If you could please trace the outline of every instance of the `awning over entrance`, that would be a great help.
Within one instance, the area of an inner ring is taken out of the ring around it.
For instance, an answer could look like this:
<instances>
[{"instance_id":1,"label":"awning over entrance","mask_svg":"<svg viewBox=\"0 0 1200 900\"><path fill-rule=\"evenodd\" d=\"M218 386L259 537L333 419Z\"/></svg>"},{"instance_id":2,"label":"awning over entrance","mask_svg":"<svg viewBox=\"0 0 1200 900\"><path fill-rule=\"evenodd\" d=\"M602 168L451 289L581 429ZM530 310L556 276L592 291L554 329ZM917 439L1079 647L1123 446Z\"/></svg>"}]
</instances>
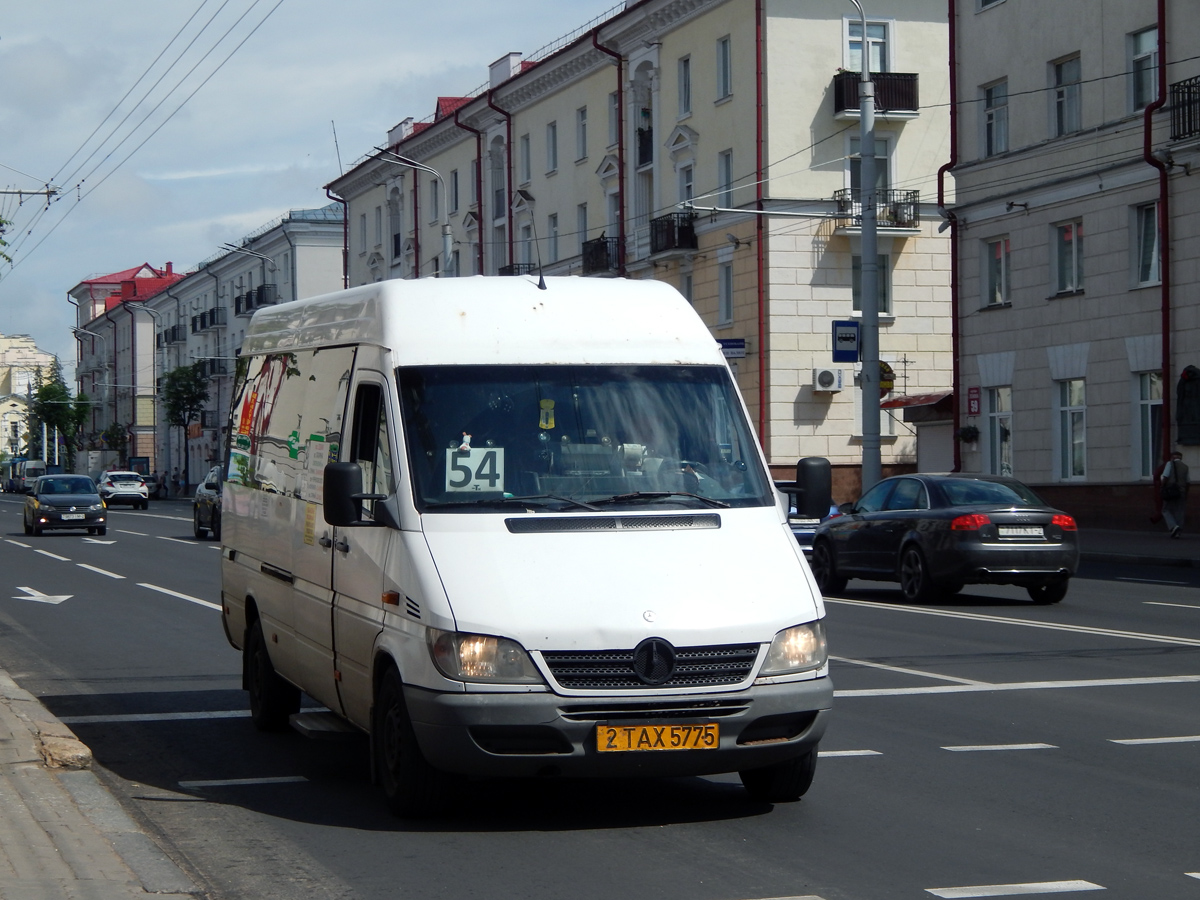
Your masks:
<instances>
[{"instance_id":1,"label":"awning over entrance","mask_svg":"<svg viewBox=\"0 0 1200 900\"><path fill-rule=\"evenodd\" d=\"M895 397L880 403L880 409L903 409L903 421L908 422L930 422L951 420L953 416L953 393L949 391Z\"/></svg>"}]
</instances>

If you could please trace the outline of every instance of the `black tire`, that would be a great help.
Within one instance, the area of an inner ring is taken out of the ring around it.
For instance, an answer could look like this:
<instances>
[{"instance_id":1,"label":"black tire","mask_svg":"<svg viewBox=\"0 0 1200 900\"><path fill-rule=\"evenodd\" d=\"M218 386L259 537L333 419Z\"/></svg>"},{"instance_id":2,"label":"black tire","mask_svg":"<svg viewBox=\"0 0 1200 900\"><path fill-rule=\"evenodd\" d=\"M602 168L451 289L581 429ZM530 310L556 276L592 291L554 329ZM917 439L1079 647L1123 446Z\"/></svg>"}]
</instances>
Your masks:
<instances>
[{"instance_id":1,"label":"black tire","mask_svg":"<svg viewBox=\"0 0 1200 900\"><path fill-rule=\"evenodd\" d=\"M252 722L260 731L282 731L288 727L289 716L299 711L301 698L299 690L285 681L275 672L269 656L260 621L256 619L249 630L243 651L247 687L249 694Z\"/></svg>"},{"instance_id":2,"label":"black tire","mask_svg":"<svg viewBox=\"0 0 1200 900\"><path fill-rule=\"evenodd\" d=\"M196 540L202 540L206 538L208 533L208 529L201 526L200 521L200 514L198 509L194 509L193 519L194 521L194 536Z\"/></svg>"},{"instance_id":3,"label":"black tire","mask_svg":"<svg viewBox=\"0 0 1200 900\"><path fill-rule=\"evenodd\" d=\"M941 582L938 586L938 591L943 595L949 597L957 594L965 587L963 582L953 581L955 582Z\"/></svg>"},{"instance_id":4,"label":"black tire","mask_svg":"<svg viewBox=\"0 0 1200 900\"><path fill-rule=\"evenodd\" d=\"M28 520L23 517L23 529L25 535L30 535L33 533L32 528Z\"/></svg>"},{"instance_id":5,"label":"black tire","mask_svg":"<svg viewBox=\"0 0 1200 900\"><path fill-rule=\"evenodd\" d=\"M1049 605L1057 603L1064 599L1069 587L1069 580L1065 579L1060 581L1028 586L1027 591L1030 597L1037 605Z\"/></svg>"},{"instance_id":6,"label":"black tire","mask_svg":"<svg viewBox=\"0 0 1200 900\"><path fill-rule=\"evenodd\" d=\"M396 816L408 818L425 818L439 810L438 800L446 801L447 776L430 765L420 750L404 701L402 684L397 669L389 668L383 675L373 709L371 739L377 777L389 809Z\"/></svg>"},{"instance_id":7,"label":"black tire","mask_svg":"<svg viewBox=\"0 0 1200 900\"><path fill-rule=\"evenodd\" d=\"M220 542L221 538L221 522L220 513L215 513L212 519L210 534L212 540Z\"/></svg>"},{"instance_id":8,"label":"black tire","mask_svg":"<svg viewBox=\"0 0 1200 900\"><path fill-rule=\"evenodd\" d=\"M836 568L836 562L832 548L828 540L821 540L814 545L810 567L819 588L823 595L841 592L845 589L848 579L839 575Z\"/></svg>"},{"instance_id":9,"label":"black tire","mask_svg":"<svg viewBox=\"0 0 1200 900\"><path fill-rule=\"evenodd\" d=\"M100 526L95 529L97 536L105 536L107 532L107 526Z\"/></svg>"},{"instance_id":10,"label":"black tire","mask_svg":"<svg viewBox=\"0 0 1200 900\"><path fill-rule=\"evenodd\" d=\"M806 753L792 759L766 767L740 771L739 776L746 790L752 799L760 802L775 803L796 802L807 792L813 780L818 754L818 747L814 746Z\"/></svg>"},{"instance_id":11,"label":"black tire","mask_svg":"<svg viewBox=\"0 0 1200 900\"><path fill-rule=\"evenodd\" d=\"M906 601L912 603L926 602L934 598L937 592L922 553L918 547L910 544L902 550L898 570L898 576L902 593Z\"/></svg>"},{"instance_id":12,"label":"black tire","mask_svg":"<svg viewBox=\"0 0 1200 900\"><path fill-rule=\"evenodd\" d=\"M43 529L34 522L31 526L31 530L30 532L32 536L39 537L43 534Z\"/></svg>"}]
</instances>

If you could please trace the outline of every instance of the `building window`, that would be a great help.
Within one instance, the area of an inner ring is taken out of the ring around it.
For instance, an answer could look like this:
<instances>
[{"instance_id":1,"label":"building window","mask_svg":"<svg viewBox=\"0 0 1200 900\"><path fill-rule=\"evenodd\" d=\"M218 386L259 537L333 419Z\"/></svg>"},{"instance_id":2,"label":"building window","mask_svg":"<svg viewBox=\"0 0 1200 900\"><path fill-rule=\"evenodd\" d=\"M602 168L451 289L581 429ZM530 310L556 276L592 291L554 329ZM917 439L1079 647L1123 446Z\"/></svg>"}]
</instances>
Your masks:
<instances>
[{"instance_id":1,"label":"building window","mask_svg":"<svg viewBox=\"0 0 1200 900\"><path fill-rule=\"evenodd\" d=\"M1152 203L1136 207L1137 253L1137 265L1136 280L1139 285L1160 283L1161 279L1159 231L1158 224L1158 203Z\"/></svg>"},{"instance_id":2,"label":"building window","mask_svg":"<svg viewBox=\"0 0 1200 900\"><path fill-rule=\"evenodd\" d=\"M1080 99L1081 83L1081 66L1079 56L1053 64L1054 88L1052 95L1054 106L1054 136L1061 136L1077 132L1081 129L1081 103Z\"/></svg>"},{"instance_id":3,"label":"building window","mask_svg":"<svg viewBox=\"0 0 1200 900\"><path fill-rule=\"evenodd\" d=\"M985 131L985 156L991 156L1006 152L1009 148L1008 137L1008 108L1007 81L1003 81L984 89Z\"/></svg>"},{"instance_id":4,"label":"building window","mask_svg":"<svg viewBox=\"0 0 1200 900\"><path fill-rule=\"evenodd\" d=\"M720 263L718 267L718 315L717 326L730 325L733 321L733 268L732 263Z\"/></svg>"},{"instance_id":5,"label":"building window","mask_svg":"<svg viewBox=\"0 0 1200 900\"><path fill-rule=\"evenodd\" d=\"M519 137L518 142L519 164L519 179L521 183L529 183L531 179L532 162L531 159L531 143L529 134L524 134Z\"/></svg>"},{"instance_id":6,"label":"building window","mask_svg":"<svg viewBox=\"0 0 1200 900\"><path fill-rule=\"evenodd\" d=\"M877 192L884 192L889 189L890 179L890 169L889 146L888 141L878 138L875 142L876 175L875 182L875 188ZM861 179L861 156L860 152L861 144L860 138L852 137L849 141L849 148L848 159L850 188L856 199L861 199L862 184Z\"/></svg>"},{"instance_id":7,"label":"building window","mask_svg":"<svg viewBox=\"0 0 1200 900\"><path fill-rule=\"evenodd\" d=\"M879 297L878 314L883 315L892 315L890 282L891 278L890 269L890 255L880 254L877 261L877 276ZM857 312L862 312L862 264L861 256L855 254L852 258L852 309Z\"/></svg>"},{"instance_id":8,"label":"building window","mask_svg":"<svg viewBox=\"0 0 1200 900\"><path fill-rule=\"evenodd\" d=\"M1157 28L1150 28L1130 35L1130 62L1132 105L1134 111L1142 110L1157 98L1158 36Z\"/></svg>"},{"instance_id":9,"label":"building window","mask_svg":"<svg viewBox=\"0 0 1200 900\"><path fill-rule=\"evenodd\" d=\"M611 92L609 96L608 111L609 109L608 124L608 146L614 146L619 142L620 128L620 110L619 97L617 92Z\"/></svg>"},{"instance_id":10,"label":"building window","mask_svg":"<svg viewBox=\"0 0 1200 900\"><path fill-rule=\"evenodd\" d=\"M365 213L361 213L359 220L359 237L360 253L365 254L367 251L367 217Z\"/></svg>"},{"instance_id":11,"label":"building window","mask_svg":"<svg viewBox=\"0 0 1200 900\"><path fill-rule=\"evenodd\" d=\"M1012 454L1012 391L1011 386L988 388L988 432L989 470L990 474L1011 476L1014 472Z\"/></svg>"},{"instance_id":12,"label":"building window","mask_svg":"<svg viewBox=\"0 0 1200 900\"><path fill-rule=\"evenodd\" d=\"M1060 294L1083 291L1083 232L1081 219L1054 226L1054 243L1053 262L1055 270L1055 282L1056 292Z\"/></svg>"},{"instance_id":13,"label":"building window","mask_svg":"<svg viewBox=\"0 0 1200 900\"><path fill-rule=\"evenodd\" d=\"M453 214L458 212L460 207L459 173L458 170L451 170L449 178L449 212Z\"/></svg>"},{"instance_id":14,"label":"building window","mask_svg":"<svg viewBox=\"0 0 1200 900\"><path fill-rule=\"evenodd\" d=\"M557 214L550 214L547 221L548 253L550 262L557 262L559 258L559 250L558 235L559 227Z\"/></svg>"},{"instance_id":15,"label":"building window","mask_svg":"<svg viewBox=\"0 0 1200 900\"><path fill-rule=\"evenodd\" d=\"M887 24L867 22L867 42L869 67L871 72L888 72L887 37ZM862 73L863 30L861 21L848 20L847 68L851 71Z\"/></svg>"},{"instance_id":16,"label":"building window","mask_svg":"<svg viewBox=\"0 0 1200 900\"><path fill-rule=\"evenodd\" d=\"M726 208L733 208L733 178L732 149L721 152L718 156L718 188L720 195L720 204Z\"/></svg>"},{"instance_id":17,"label":"building window","mask_svg":"<svg viewBox=\"0 0 1200 900\"><path fill-rule=\"evenodd\" d=\"M1010 239L1006 236L984 242L986 275L985 296L985 305L1001 305L1009 303Z\"/></svg>"},{"instance_id":18,"label":"building window","mask_svg":"<svg viewBox=\"0 0 1200 900\"><path fill-rule=\"evenodd\" d=\"M576 161L586 159L588 154L587 143L587 106L577 109L576 114Z\"/></svg>"},{"instance_id":19,"label":"building window","mask_svg":"<svg viewBox=\"0 0 1200 900\"><path fill-rule=\"evenodd\" d=\"M690 115L692 111L691 88L691 68L690 57L681 57L678 61L678 114L680 118Z\"/></svg>"},{"instance_id":20,"label":"building window","mask_svg":"<svg viewBox=\"0 0 1200 900\"><path fill-rule=\"evenodd\" d=\"M583 253L583 244L587 241L588 223L588 208L587 203L580 203L576 209L577 216L576 223L576 227L579 243L579 252Z\"/></svg>"},{"instance_id":21,"label":"building window","mask_svg":"<svg viewBox=\"0 0 1200 900\"><path fill-rule=\"evenodd\" d=\"M1162 456L1162 405L1163 397L1161 373L1155 372L1139 373L1137 417L1138 427L1138 474L1144 478L1150 478Z\"/></svg>"},{"instance_id":22,"label":"building window","mask_svg":"<svg viewBox=\"0 0 1200 900\"><path fill-rule=\"evenodd\" d=\"M546 164L547 174L556 171L558 167L557 126L557 122L550 122L546 128Z\"/></svg>"},{"instance_id":23,"label":"building window","mask_svg":"<svg viewBox=\"0 0 1200 900\"><path fill-rule=\"evenodd\" d=\"M434 179L429 182L429 209L430 207L429 220L432 224L440 221L440 187L439 180Z\"/></svg>"},{"instance_id":24,"label":"building window","mask_svg":"<svg viewBox=\"0 0 1200 900\"><path fill-rule=\"evenodd\" d=\"M685 165L680 167L678 174L679 190L679 202L683 203L694 199L694 170L692 165Z\"/></svg>"},{"instance_id":25,"label":"building window","mask_svg":"<svg viewBox=\"0 0 1200 900\"><path fill-rule=\"evenodd\" d=\"M1059 477L1064 480L1086 477L1086 412L1084 379L1071 379L1058 382L1059 432Z\"/></svg>"},{"instance_id":26,"label":"building window","mask_svg":"<svg viewBox=\"0 0 1200 900\"><path fill-rule=\"evenodd\" d=\"M690 273L685 273L681 275L680 291L689 304L694 304L694 296L693 292L694 286L693 275Z\"/></svg>"},{"instance_id":27,"label":"building window","mask_svg":"<svg viewBox=\"0 0 1200 900\"><path fill-rule=\"evenodd\" d=\"M729 35L717 40L716 51L716 77L717 99L722 100L732 95L731 41Z\"/></svg>"},{"instance_id":28,"label":"building window","mask_svg":"<svg viewBox=\"0 0 1200 900\"><path fill-rule=\"evenodd\" d=\"M523 223L520 228L519 237L519 242L521 257L521 262L526 265L532 264L534 257L532 227L530 223Z\"/></svg>"}]
</instances>

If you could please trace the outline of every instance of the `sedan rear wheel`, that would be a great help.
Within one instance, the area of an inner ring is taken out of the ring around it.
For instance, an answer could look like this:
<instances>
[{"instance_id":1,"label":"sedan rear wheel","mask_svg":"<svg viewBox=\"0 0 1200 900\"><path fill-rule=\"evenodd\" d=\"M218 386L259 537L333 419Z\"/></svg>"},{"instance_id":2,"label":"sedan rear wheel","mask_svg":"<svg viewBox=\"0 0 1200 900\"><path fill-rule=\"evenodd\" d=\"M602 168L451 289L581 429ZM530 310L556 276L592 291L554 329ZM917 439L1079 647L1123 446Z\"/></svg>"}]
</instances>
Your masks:
<instances>
[{"instance_id":1,"label":"sedan rear wheel","mask_svg":"<svg viewBox=\"0 0 1200 900\"><path fill-rule=\"evenodd\" d=\"M818 586L823 594L837 593L845 589L848 580L837 573L833 550L828 540L821 540L814 545L811 564L811 569Z\"/></svg>"},{"instance_id":2,"label":"sedan rear wheel","mask_svg":"<svg viewBox=\"0 0 1200 900\"><path fill-rule=\"evenodd\" d=\"M1069 585L1069 581L1065 579L1061 581L1026 587L1031 600L1040 605L1048 605L1060 602L1066 595Z\"/></svg>"},{"instance_id":3,"label":"sedan rear wheel","mask_svg":"<svg viewBox=\"0 0 1200 900\"><path fill-rule=\"evenodd\" d=\"M902 593L906 601L913 603L926 602L934 597L935 587L920 549L913 545L909 545L902 552L899 568L899 579Z\"/></svg>"},{"instance_id":4,"label":"sedan rear wheel","mask_svg":"<svg viewBox=\"0 0 1200 900\"><path fill-rule=\"evenodd\" d=\"M195 539L200 540L207 538L208 529L201 525L199 508L194 509L194 535Z\"/></svg>"}]
</instances>

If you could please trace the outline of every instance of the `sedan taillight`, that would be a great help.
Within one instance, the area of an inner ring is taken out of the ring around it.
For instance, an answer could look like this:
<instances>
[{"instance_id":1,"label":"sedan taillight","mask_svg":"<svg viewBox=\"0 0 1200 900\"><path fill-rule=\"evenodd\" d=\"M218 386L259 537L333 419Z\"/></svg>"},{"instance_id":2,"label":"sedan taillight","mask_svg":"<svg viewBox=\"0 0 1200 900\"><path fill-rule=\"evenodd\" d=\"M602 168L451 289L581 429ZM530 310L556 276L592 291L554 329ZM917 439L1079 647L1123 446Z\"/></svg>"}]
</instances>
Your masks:
<instances>
[{"instance_id":1,"label":"sedan taillight","mask_svg":"<svg viewBox=\"0 0 1200 900\"><path fill-rule=\"evenodd\" d=\"M1057 514L1052 517L1051 524L1059 526L1063 531L1078 531L1077 525L1073 517L1063 514Z\"/></svg>"},{"instance_id":2,"label":"sedan taillight","mask_svg":"<svg viewBox=\"0 0 1200 900\"><path fill-rule=\"evenodd\" d=\"M958 530L971 531L978 530L984 526L992 523L988 515L976 513L977 514L968 514L959 516L952 520L951 525L951 530Z\"/></svg>"}]
</instances>

